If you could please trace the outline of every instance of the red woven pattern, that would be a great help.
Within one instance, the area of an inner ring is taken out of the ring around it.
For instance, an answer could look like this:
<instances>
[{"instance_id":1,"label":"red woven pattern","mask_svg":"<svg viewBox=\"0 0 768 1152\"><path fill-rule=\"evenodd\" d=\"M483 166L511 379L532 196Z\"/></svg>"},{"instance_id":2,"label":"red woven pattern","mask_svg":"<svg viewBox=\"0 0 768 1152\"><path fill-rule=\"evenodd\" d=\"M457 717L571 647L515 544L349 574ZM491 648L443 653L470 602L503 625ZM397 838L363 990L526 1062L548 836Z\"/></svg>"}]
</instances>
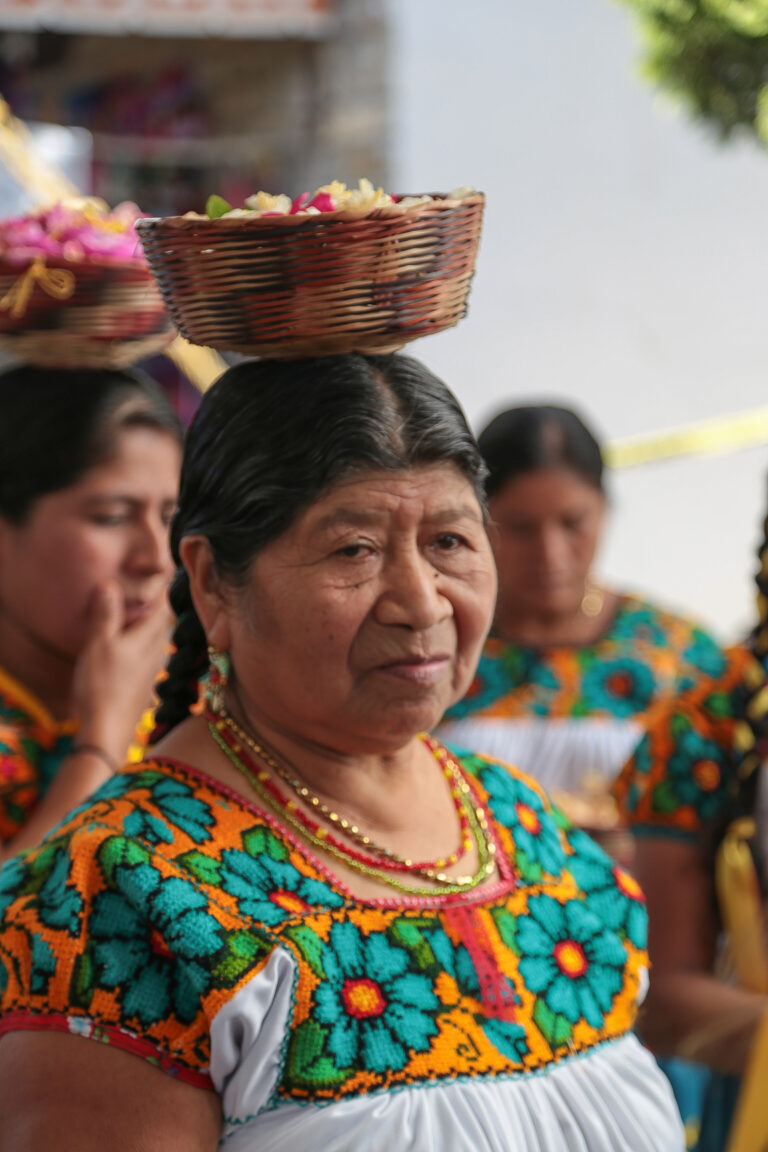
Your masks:
<instances>
[{"instance_id":1,"label":"red woven pattern","mask_svg":"<svg viewBox=\"0 0 768 1152\"><path fill-rule=\"evenodd\" d=\"M308 216L233 217L213 220L179 217L138 220L136 227L170 315L182 334L192 343L249 354L277 356L391 350L411 340L453 326L464 315L480 237L484 197L477 194L462 200L437 199L407 210L376 209L363 216L347 211Z\"/></svg>"}]
</instances>

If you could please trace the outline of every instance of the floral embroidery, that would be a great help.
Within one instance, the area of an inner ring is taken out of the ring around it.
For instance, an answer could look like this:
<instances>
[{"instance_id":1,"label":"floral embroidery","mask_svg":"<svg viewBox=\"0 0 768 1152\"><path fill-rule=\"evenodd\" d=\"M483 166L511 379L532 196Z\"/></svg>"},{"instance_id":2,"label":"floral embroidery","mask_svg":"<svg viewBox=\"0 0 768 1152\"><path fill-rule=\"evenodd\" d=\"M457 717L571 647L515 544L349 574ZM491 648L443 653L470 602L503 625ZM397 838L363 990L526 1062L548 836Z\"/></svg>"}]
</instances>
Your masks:
<instances>
[{"instance_id":1,"label":"floral embroidery","mask_svg":"<svg viewBox=\"0 0 768 1152\"><path fill-rule=\"evenodd\" d=\"M329 942L321 951L326 981L317 989L315 1017L319 1022L331 1025L327 1046L340 1067L363 1067L384 1075L388 1070L399 1071L405 1066L410 1052L424 1051L438 1030L434 1018L440 1004L428 977L409 970L409 957L405 950L392 944L381 933L365 937L352 923L337 923L331 928Z\"/></svg>"},{"instance_id":2,"label":"floral embroidery","mask_svg":"<svg viewBox=\"0 0 768 1152\"><path fill-rule=\"evenodd\" d=\"M90 923L93 955L102 987L118 989L126 1019L144 1025L157 1022L172 1012L181 1023L188 1024L196 1017L201 996L210 986L211 976L206 961L222 949L220 925L207 912L207 899L189 883L179 878L166 878L150 864L148 854L130 842L115 838L106 841L99 855L104 874L112 888L96 896Z\"/></svg>"},{"instance_id":3,"label":"floral embroidery","mask_svg":"<svg viewBox=\"0 0 768 1152\"><path fill-rule=\"evenodd\" d=\"M547 1008L555 1016L563 1016L572 1026L583 1018L593 1028L600 1029L614 999L622 987L626 954L619 938L607 929L595 914L576 901L562 905L543 893L530 899L528 916L519 922L516 941L521 952L520 969L527 987L541 997Z\"/></svg>"},{"instance_id":4,"label":"floral embroidery","mask_svg":"<svg viewBox=\"0 0 768 1152\"><path fill-rule=\"evenodd\" d=\"M620 600L616 616L605 634L590 646L540 649L522 648L493 637L488 639L470 692L446 713L446 722L475 717L491 718L604 716L624 719L643 718L656 700L687 689L705 676L720 674L724 658L716 642L690 622L627 595Z\"/></svg>"},{"instance_id":5,"label":"floral embroidery","mask_svg":"<svg viewBox=\"0 0 768 1152\"><path fill-rule=\"evenodd\" d=\"M626 1033L634 1021L638 971L647 961L630 878L610 871L606 858L553 812L543 794L521 775L481 757L465 756L461 762L491 812L500 847L536 879L527 880L520 869L465 906L448 901L361 903L338 889L278 826L181 766L156 761L126 772L99 791L88 808L63 823L55 838L0 872L0 1034L27 1019L122 1047L195 1084L207 1083L212 1020L250 980L258 980L276 948L291 956L296 970L287 1041L278 1053L265 1053L279 1068L274 1100L333 1100L371 1091L447 1078L521 1074L543 1068L563 1047L576 1053Z\"/></svg>"},{"instance_id":6,"label":"floral embroidery","mask_svg":"<svg viewBox=\"0 0 768 1152\"><path fill-rule=\"evenodd\" d=\"M637 829L661 829L684 836L697 834L704 823L717 818L725 812L734 783L735 752L743 705L744 684L753 664L753 657L743 648L727 650L725 672L716 679L703 679L664 708L657 710L644 736L614 785L613 791L620 809L626 820Z\"/></svg>"},{"instance_id":7,"label":"floral embroidery","mask_svg":"<svg viewBox=\"0 0 768 1152\"><path fill-rule=\"evenodd\" d=\"M558 829L551 818L547 818L543 802L537 793L497 765L484 763L478 777L488 794L491 810L499 822L514 830L515 864L527 880L539 880L544 871L556 876L563 870L565 857Z\"/></svg>"},{"instance_id":8,"label":"floral embroidery","mask_svg":"<svg viewBox=\"0 0 768 1152\"><path fill-rule=\"evenodd\" d=\"M632 876L615 863L589 836L579 830L570 832L569 840L576 853L568 862L568 867L580 889L590 895L590 906L597 914L605 925L623 939L627 937L636 948L645 948L647 941L647 912L644 897L639 885Z\"/></svg>"}]
</instances>

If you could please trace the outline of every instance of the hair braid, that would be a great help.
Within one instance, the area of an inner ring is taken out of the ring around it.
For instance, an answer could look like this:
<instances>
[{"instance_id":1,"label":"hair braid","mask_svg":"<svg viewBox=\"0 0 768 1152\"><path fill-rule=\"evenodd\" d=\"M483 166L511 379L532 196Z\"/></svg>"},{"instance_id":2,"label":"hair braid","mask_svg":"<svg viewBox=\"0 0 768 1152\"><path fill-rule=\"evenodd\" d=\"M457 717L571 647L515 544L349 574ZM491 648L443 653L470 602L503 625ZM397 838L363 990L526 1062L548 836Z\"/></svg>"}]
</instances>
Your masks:
<instances>
[{"instance_id":1,"label":"hair braid","mask_svg":"<svg viewBox=\"0 0 768 1152\"><path fill-rule=\"evenodd\" d=\"M188 716L192 707L198 700L200 679L207 669L207 639L191 598L188 576L184 568L179 568L171 585L169 599L177 618L173 639L174 650L167 665L167 677L159 683L156 690L161 702L156 714L155 726L149 742L154 743Z\"/></svg>"},{"instance_id":2,"label":"hair braid","mask_svg":"<svg viewBox=\"0 0 768 1152\"><path fill-rule=\"evenodd\" d=\"M756 659L750 669L742 690L741 713L742 719L737 741L740 747L737 782L736 815L753 816L755 812L759 775L758 768L768 755L768 685L765 680L768 670L768 515L763 522L763 538L758 549L759 566L756 575L758 620L748 639L748 645Z\"/></svg>"}]
</instances>

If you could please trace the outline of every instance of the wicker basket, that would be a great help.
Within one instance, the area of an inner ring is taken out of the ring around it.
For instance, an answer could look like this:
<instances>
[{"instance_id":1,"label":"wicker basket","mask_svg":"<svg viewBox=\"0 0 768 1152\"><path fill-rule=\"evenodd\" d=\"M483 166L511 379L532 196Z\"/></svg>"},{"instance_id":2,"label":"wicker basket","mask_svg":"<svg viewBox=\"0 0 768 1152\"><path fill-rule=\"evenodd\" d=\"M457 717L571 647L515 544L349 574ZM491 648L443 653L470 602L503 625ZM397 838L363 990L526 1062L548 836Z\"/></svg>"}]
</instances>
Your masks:
<instances>
[{"instance_id":1,"label":"wicker basket","mask_svg":"<svg viewBox=\"0 0 768 1152\"><path fill-rule=\"evenodd\" d=\"M0 348L23 361L48 368L103 367L123 368L163 349L175 334L151 273L142 263L68 262L60 259L47 259L21 265L0 261Z\"/></svg>"},{"instance_id":2,"label":"wicker basket","mask_svg":"<svg viewBox=\"0 0 768 1152\"><path fill-rule=\"evenodd\" d=\"M137 220L136 228L170 314L182 334L192 343L252 355L287 357L355 351L388 352L416 338L453 326L465 313L481 230L484 196L477 194L456 201L442 197L408 209L381 208L362 214L344 210L307 216L232 217L215 220L181 217Z\"/></svg>"}]
</instances>

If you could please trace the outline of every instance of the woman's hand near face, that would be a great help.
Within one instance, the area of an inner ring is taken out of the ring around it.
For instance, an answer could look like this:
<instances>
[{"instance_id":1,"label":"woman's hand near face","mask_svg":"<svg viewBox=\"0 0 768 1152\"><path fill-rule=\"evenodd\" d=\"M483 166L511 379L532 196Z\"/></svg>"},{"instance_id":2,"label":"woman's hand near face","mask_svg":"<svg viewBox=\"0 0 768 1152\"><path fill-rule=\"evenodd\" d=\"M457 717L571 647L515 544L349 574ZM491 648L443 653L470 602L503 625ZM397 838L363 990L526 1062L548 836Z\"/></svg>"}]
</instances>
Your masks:
<instances>
[{"instance_id":1,"label":"woman's hand near face","mask_svg":"<svg viewBox=\"0 0 768 1152\"><path fill-rule=\"evenodd\" d=\"M153 686L164 663L172 618L165 592L141 619L125 627L123 595L117 582L111 582L99 589L92 606L90 633L76 666L73 684L72 715L79 722L74 752L67 758L42 799L18 834L1 846L0 862L14 854L39 842L49 830L104 782L115 768L122 766L142 714L151 704Z\"/></svg>"},{"instance_id":2,"label":"woman's hand near face","mask_svg":"<svg viewBox=\"0 0 768 1152\"><path fill-rule=\"evenodd\" d=\"M79 722L76 740L79 745L91 745L102 749L110 759L121 765L143 712L151 704L153 686L165 660L173 616L164 592L142 618L125 627L123 595L118 584L112 581L97 589L91 609L91 630L76 665L73 682L71 715Z\"/></svg>"},{"instance_id":3,"label":"woman's hand near face","mask_svg":"<svg viewBox=\"0 0 768 1152\"><path fill-rule=\"evenodd\" d=\"M24 1031L5 1036L0 1043L0 1152L35 1152L53 1148L60 1152L138 1152L215 1152L221 1131L220 1101L216 1094L172 1078L136 1056L102 1044L61 1033Z\"/></svg>"}]
</instances>

